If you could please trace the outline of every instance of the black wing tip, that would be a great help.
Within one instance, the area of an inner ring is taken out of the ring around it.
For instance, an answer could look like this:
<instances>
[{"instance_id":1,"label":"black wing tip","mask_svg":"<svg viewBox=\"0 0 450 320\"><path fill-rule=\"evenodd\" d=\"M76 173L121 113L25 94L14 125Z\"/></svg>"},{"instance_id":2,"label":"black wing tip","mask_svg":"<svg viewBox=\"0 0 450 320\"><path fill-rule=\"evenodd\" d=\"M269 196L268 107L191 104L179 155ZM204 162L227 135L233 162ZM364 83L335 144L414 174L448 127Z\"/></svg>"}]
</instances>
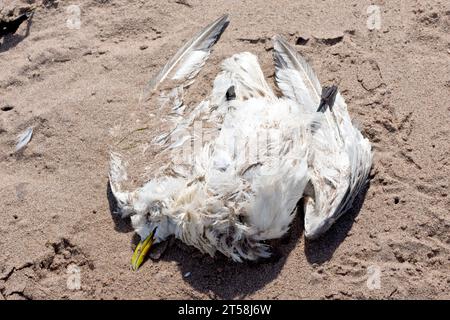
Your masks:
<instances>
[{"instance_id":1,"label":"black wing tip","mask_svg":"<svg viewBox=\"0 0 450 320\"><path fill-rule=\"evenodd\" d=\"M332 85L330 86L325 86L322 88L321 99L317 112L325 112L327 107L328 106L331 110L334 104L338 91L338 89L336 85Z\"/></svg>"},{"instance_id":2,"label":"black wing tip","mask_svg":"<svg viewBox=\"0 0 450 320\"><path fill-rule=\"evenodd\" d=\"M221 26L221 32L223 32L229 24L230 22L229 15L228 13L221 16L209 25L212 26Z\"/></svg>"},{"instance_id":3,"label":"black wing tip","mask_svg":"<svg viewBox=\"0 0 450 320\"><path fill-rule=\"evenodd\" d=\"M219 24L222 24L221 33L227 28L230 22L229 15L228 13L223 15L218 19Z\"/></svg>"},{"instance_id":4,"label":"black wing tip","mask_svg":"<svg viewBox=\"0 0 450 320\"><path fill-rule=\"evenodd\" d=\"M207 45L206 49L211 49L213 45L214 45L219 41L221 36L230 23L228 14L225 14L210 24L207 28L209 28L215 34L215 38L212 42Z\"/></svg>"},{"instance_id":5,"label":"black wing tip","mask_svg":"<svg viewBox=\"0 0 450 320\"><path fill-rule=\"evenodd\" d=\"M218 19L220 20L224 20L229 21L229 14L227 13L225 14L224 14Z\"/></svg>"}]
</instances>

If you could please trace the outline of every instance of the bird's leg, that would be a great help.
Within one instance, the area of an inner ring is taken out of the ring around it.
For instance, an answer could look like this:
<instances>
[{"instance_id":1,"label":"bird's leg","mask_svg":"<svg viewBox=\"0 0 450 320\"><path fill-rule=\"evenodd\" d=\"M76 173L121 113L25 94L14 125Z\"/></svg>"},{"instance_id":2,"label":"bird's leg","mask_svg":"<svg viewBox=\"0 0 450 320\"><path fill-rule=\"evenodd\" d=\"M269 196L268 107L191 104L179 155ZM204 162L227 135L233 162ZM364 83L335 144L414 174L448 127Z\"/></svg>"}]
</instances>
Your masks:
<instances>
[{"instance_id":1,"label":"bird's leg","mask_svg":"<svg viewBox=\"0 0 450 320\"><path fill-rule=\"evenodd\" d=\"M156 229L156 227L144 241L141 240L137 246L134 252L131 260L132 268L135 272L138 269L143 262L146 256L154 241L154 236Z\"/></svg>"},{"instance_id":2,"label":"bird's leg","mask_svg":"<svg viewBox=\"0 0 450 320\"><path fill-rule=\"evenodd\" d=\"M337 86L333 85L329 87L325 85L322 89L321 98L320 104L317 110L317 112L325 112L327 106L331 109L334 104L334 103L338 90Z\"/></svg>"}]
</instances>

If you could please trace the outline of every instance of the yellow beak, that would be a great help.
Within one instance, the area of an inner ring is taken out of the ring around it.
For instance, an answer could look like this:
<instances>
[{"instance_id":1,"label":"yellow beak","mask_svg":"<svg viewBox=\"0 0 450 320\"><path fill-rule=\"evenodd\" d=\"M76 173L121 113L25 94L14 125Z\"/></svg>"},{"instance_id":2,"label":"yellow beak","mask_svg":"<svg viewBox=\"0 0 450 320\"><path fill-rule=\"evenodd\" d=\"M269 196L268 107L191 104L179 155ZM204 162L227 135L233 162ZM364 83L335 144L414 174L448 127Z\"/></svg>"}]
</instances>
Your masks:
<instances>
[{"instance_id":1,"label":"yellow beak","mask_svg":"<svg viewBox=\"0 0 450 320\"><path fill-rule=\"evenodd\" d=\"M136 271L140 266L143 262L146 256L154 241L154 234L156 229L151 232L151 233L144 241L140 241L135 250L132 257L131 262L133 271Z\"/></svg>"}]
</instances>

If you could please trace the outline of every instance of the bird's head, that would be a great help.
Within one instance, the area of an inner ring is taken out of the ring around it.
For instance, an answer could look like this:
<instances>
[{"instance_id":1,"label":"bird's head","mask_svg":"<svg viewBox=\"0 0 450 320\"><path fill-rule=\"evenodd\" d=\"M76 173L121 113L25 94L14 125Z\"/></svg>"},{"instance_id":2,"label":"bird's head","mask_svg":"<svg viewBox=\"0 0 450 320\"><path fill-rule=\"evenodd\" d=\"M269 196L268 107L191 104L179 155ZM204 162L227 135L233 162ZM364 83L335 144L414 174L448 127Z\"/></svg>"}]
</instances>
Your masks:
<instances>
[{"instance_id":1,"label":"bird's head","mask_svg":"<svg viewBox=\"0 0 450 320\"><path fill-rule=\"evenodd\" d=\"M162 201L157 200L144 204L138 202L135 206L135 214L131 216L131 220L133 227L138 235L140 236L140 241L136 248L132 257L132 269L137 270L143 262L150 249L154 244L165 241L168 237L174 233L174 226L168 214L168 206Z\"/></svg>"},{"instance_id":2,"label":"bird's head","mask_svg":"<svg viewBox=\"0 0 450 320\"><path fill-rule=\"evenodd\" d=\"M175 233L176 224L173 220L174 209L172 200L178 188L178 184L173 181L166 180L158 185L154 183L149 183L137 192L133 202L133 213L131 217L132 226L141 239L134 252L132 259L132 269L137 270L144 260L149 250L154 244L165 241L167 238Z\"/></svg>"}]
</instances>

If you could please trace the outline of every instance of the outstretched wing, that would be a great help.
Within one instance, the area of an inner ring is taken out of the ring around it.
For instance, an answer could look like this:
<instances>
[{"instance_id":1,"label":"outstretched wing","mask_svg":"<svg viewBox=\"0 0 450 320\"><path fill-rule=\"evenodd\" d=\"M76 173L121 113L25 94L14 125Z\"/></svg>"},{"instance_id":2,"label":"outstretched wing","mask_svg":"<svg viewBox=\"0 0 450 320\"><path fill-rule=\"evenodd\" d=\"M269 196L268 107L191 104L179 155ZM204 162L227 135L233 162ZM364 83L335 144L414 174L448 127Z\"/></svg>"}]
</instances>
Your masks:
<instances>
[{"instance_id":1,"label":"outstretched wing","mask_svg":"<svg viewBox=\"0 0 450 320\"><path fill-rule=\"evenodd\" d=\"M152 92L162 83L167 79L175 82L169 83L173 88L180 86L187 87L199 72L208 58L210 54L212 46L216 43L225 29L229 25L228 15L224 15L204 28L182 47L178 51L167 63L157 75L150 81L143 94L143 100L147 100Z\"/></svg>"},{"instance_id":2,"label":"outstretched wing","mask_svg":"<svg viewBox=\"0 0 450 320\"><path fill-rule=\"evenodd\" d=\"M305 197L305 236L312 239L318 237L328 230L336 220L351 208L357 195L363 190L368 178L372 163L372 155L370 143L351 122L344 99L338 92L331 111L327 109L333 122L324 124L315 134L311 146L313 153L311 160L311 184L314 190L309 196Z\"/></svg>"},{"instance_id":3,"label":"outstretched wing","mask_svg":"<svg viewBox=\"0 0 450 320\"><path fill-rule=\"evenodd\" d=\"M224 15L204 28L182 47L167 63L145 88L137 106L131 106L116 125L111 130L115 136L111 149L110 173L109 174L111 190L118 201L120 206L125 207L130 196L128 191L137 189L150 179L163 173L165 167L170 161L173 149L182 144L183 132L176 133L178 124L187 119L194 117L198 106L188 111L184 103L184 90L190 86L210 55L212 47L218 40L229 23L228 16Z\"/></svg>"},{"instance_id":4,"label":"outstretched wing","mask_svg":"<svg viewBox=\"0 0 450 320\"><path fill-rule=\"evenodd\" d=\"M311 67L299 53L280 36L275 36L273 40L274 44L274 57L276 69L276 78L278 86L286 97L297 102L306 113L315 112L321 112L326 119L317 130L310 142L311 156L309 160L310 182L309 191L305 192L305 236L309 238L316 238L322 234L344 213L350 209L355 198L365 185L372 163L372 156L370 144L352 123L344 100L338 91L332 107L321 106L322 88L318 79Z\"/></svg>"},{"instance_id":5,"label":"outstretched wing","mask_svg":"<svg viewBox=\"0 0 450 320\"><path fill-rule=\"evenodd\" d=\"M351 206L355 198L364 187L368 178L372 164L373 156L370 143L368 139L363 137L360 131L355 127L351 121L344 98L338 93L332 110L336 123L339 128L340 135L345 147L345 150L349 158L350 174L349 186L345 196L342 201L338 210L344 212L351 208Z\"/></svg>"}]
</instances>

